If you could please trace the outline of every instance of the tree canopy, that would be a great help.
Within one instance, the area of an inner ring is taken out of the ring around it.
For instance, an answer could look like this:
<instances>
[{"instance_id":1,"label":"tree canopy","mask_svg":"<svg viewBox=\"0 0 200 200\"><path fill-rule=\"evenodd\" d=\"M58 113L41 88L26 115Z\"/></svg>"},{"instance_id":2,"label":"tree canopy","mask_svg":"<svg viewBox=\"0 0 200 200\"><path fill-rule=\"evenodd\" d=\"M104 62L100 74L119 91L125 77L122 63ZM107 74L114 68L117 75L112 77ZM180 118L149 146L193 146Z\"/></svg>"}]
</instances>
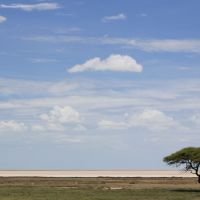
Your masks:
<instances>
[{"instance_id":1,"label":"tree canopy","mask_svg":"<svg viewBox=\"0 0 200 200\"><path fill-rule=\"evenodd\" d=\"M176 165L176 167L178 167L182 165L184 165L185 170L197 175L198 177L198 181L200 184L200 147L186 147L188 148L184 148L170 155L165 157L163 160L165 162L169 165Z\"/></svg>"}]
</instances>

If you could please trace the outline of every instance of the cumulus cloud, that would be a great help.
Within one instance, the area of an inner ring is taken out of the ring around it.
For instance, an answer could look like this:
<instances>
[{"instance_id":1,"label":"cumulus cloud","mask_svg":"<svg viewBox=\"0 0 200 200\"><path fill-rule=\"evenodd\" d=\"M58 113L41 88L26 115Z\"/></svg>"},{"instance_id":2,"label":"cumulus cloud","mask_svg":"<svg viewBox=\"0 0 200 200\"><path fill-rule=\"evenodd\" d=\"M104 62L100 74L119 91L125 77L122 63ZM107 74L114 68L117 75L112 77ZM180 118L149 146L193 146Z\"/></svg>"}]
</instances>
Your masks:
<instances>
[{"instance_id":1,"label":"cumulus cloud","mask_svg":"<svg viewBox=\"0 0 200 200\"><path fill-rule=\"evenodd\" d=\"M42 132L49 131L63 131L67 130L80 131L85 131L86 129L82 124L82 120L79 112L77 111L73 108L69 106L65 106L63 107L59 106L55 106L54 108L47 113L42 113L44 114L39 115L39 118L43 121L41 121L36 124L34 124L31 126L33 131L44 131Z\"/></svg>"},{"instance_id":2,"label":"cumulus cloud","mask_svg":"<svg viewBox=\"0 0 200 200\"><path fill-rule=\"evenodd\" d=\"M136 127L145 128L151 130L163 130L174 127L180 127L180 125L171 117L170 117L163 112L159 110L153 109L146 109L142 111L134 114L130 116L129 117L127 113L122 121L121 121L103 120L98 123L98 125L100 128L107 129L121 129L132 128Z\"/></svg>"},{"instance_id":3,"label":"cumulus cloud","mask_svg":"<svg viewBox=\"0 0 200 200\"><path fill-rule=\"evenodd\" d=\"M108 58L104 59L97 57L87 60L85 63L76 65L69 69L68 72L73 73L81 72L86 71L111 71L130 72L141 72L143 69L142 65L138 64L135 59L127 55L110 55Z\"/></svg>"},{"instance_id":4,"label":"cumulus cloud","mask_svg":"<svg viewBox=\"0 0 200 200\"><path fill-rule=\"evenodd\" d=\"M76 110L69 106L62 107L58 106L55 106L52 110L47 113L40 115L40 119L44 120L51 123L68 124L75 123L79 123L81 119L80 118L80 114Z\"/></svg>"},{"instance_id":5,"label":"cumulus cloud","mask_svg":"<svg viewBox=\"0 0 200 200\"><path fill-rule=\"evenodd\" d=\"M59 107L61 106L55 106L54 108L47 113L41 114L39 117L42 121L32 125L31 127L33 131L63 131L68 130L81 131L85 131L85 127L81 124L81 118L80 113L71 107L69 106Z\"/></svg>"},{"instance_id":6,"label":"cumulus cloud","mask_svg":"<svg viewBox=\"0 0 200 200\"><path fill-rule=\"evenodd\" d=\"M152 129L165 129L172 126L177 125L177 124L172 117L167 116L165 113L159 110L153 109L145 109L145 110L135 115L131 116L128 122L130 126L137 126L146 127Z\"/></svg>"},{"instance_id":7,"label":"cumulus cloud","mask_svg":"<svg viewBox=\"0 0 200 200\"><path fill-rule=\"evenodd\" d=\"M54 10L60 8L60 6L56 3L39 3L35 4L0 4L0 8L13 9L19 9L25 11L31 11L35 10L39 11L50 10Z\"/></svg>"},{"instance_id":8,"label":"cumulus cloud","mask_svg":"<svg viewBox=\"0 0 200 200\"><path fill-rule=\"evenodd\" d=\"M8 19L6 17L2 16L0 16L0 23L2 23L6 21Z\"/></svg>"},{"instance_id":9,"label":"cumulus cloud","mask_svg":"<svg viewBox=\"0 0 200 200\"><path fill-rule=\"evenodd\" d=\"M12 120L8 121L0 121L0 129L2 133L2 131L9 132L7 131L14 132L21 132L26 130L27 128L24 123L19 122Z\"/></svg>"},{"instance_id":10,"label":"cumulus cloud","mask_svg":"<svg viewBox=\"0 0 200 200\"><path fill-rule=\"evenodd\" d=\"M125 14L121 13L120 14L112 16L106 16L101 20L104 22L114 21L119 20L125 20L127 18Z\"/></svg>"}]
</instances>

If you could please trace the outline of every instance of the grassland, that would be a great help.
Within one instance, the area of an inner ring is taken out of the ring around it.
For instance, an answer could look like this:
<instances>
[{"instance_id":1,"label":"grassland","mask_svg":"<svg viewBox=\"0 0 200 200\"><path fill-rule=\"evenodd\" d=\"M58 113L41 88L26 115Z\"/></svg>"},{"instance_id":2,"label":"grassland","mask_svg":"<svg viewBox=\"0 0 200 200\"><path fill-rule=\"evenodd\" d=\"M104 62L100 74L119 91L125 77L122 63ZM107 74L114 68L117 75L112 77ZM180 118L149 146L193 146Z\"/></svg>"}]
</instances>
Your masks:
<instances>
[{"instance_id":1,"label":"grassland","mask_svg":"<svg viewBox=\"0 0 200 200\"><path fill-rule=\"evenodd\" d=\"M0 178L0 200L200 200L200 184L198 184L194 178L102 178L104 177L96 178L39 178L33 177L27 178L19 177L15 178L11 177L12 178Z\"/></svg>"}]
</instances>

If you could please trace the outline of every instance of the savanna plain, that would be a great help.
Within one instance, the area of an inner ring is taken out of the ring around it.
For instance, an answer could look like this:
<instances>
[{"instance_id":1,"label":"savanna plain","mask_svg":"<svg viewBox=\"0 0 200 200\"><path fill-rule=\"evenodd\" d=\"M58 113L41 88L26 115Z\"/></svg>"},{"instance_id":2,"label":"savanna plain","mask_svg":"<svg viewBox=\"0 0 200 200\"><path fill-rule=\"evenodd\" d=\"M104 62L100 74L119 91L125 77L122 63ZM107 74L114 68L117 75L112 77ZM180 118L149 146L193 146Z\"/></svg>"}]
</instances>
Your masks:
<instances>
[{"instance_id":1,"label":"savanna plain","mask_svg":"<svg viewBox=\"0 0 200 200\"><path fill-rule=\"evenodd\" d=\"M200 200L200 184L198 184L195 178L143 178L138 177L130 178L132 177L122 178L101 177L95 178L63 178L19 177L0 177L0 200Z\"/></svg>"}]
</instances>

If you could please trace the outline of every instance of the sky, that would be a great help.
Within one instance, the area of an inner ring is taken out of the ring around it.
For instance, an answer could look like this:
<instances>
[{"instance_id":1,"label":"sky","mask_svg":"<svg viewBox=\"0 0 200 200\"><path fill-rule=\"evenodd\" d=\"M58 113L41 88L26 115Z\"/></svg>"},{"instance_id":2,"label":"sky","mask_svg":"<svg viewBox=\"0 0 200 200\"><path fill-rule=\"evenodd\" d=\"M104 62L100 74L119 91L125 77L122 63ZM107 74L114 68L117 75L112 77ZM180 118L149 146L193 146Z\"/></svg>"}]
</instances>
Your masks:
<instances>
[{"instance_id":1,"label":"sky","mask_svg":"<svg viewBox=\"0 0 200 200\"><path fill-rule=\"evenodd\" d=\"M181 148L189 146L199 146L200 136L200 55L200 23L199 0L84 0L0 0L0 7L0 158L0 169L170 169L163 161L163 157Z\"/></svg>"}]
</instances>

